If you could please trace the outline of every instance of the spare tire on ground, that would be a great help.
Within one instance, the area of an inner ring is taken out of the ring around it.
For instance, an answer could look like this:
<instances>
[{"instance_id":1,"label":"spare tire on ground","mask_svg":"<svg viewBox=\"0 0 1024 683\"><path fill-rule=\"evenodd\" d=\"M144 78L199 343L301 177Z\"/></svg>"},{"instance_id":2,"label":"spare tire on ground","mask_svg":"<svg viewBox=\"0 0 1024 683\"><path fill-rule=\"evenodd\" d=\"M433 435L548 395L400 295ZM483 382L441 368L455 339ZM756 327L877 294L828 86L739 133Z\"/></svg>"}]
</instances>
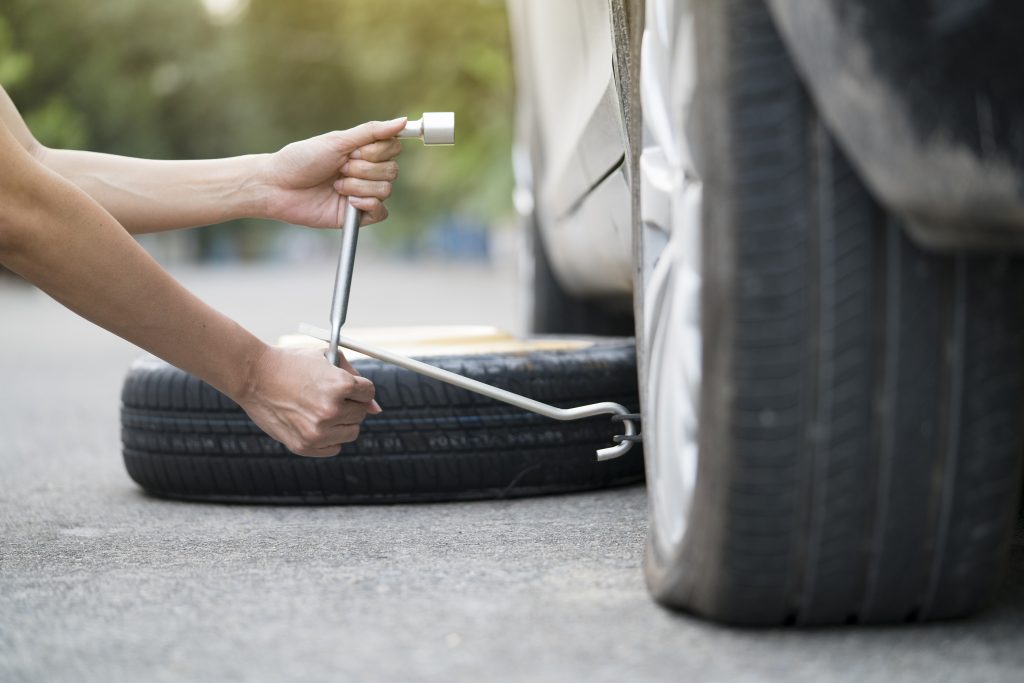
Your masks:
<instances>
[{"instance_id":1,"label":"spare tire on ground","mask_svg":"<svg viewBox=\"0 0 1024 683\"><path fill-rule=\"evenodd\" d=\"M579 491L632 483L643 480L643 453L639 446L615 461L597 462L595 450L608 446L623 427L606 416L560 423L371 359L353 358L355 368L374 383L383 414L365 419L359 438L330 459L296 456L257 427L236 403L197 378L150 356L136 362L127 374L122 395L123 456L129 475L147 491L158 496L195 501L294 504L348 504L418 502L514 497ZM627 338L517 341L494 335L463 341L457 346L436 344L428 355L413 354L434 365L562 408L607 400L638 410L634 341Z\"/></svg>"}]
</instances>

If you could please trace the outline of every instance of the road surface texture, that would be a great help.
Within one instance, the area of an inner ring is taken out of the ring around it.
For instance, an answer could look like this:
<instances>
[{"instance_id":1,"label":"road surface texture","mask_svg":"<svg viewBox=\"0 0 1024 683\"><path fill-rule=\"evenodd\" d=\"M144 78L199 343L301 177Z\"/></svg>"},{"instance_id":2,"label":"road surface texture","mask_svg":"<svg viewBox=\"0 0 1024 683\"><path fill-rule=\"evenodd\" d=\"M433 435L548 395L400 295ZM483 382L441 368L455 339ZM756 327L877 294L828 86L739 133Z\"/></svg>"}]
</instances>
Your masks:
<instances>
[{"instance_id":1,"label":"road surface texture","mask_svg":"<svg viewBox=\"0 0 1024 683\"><path fill-rule=\"evenodd\" d=\"M186 504L148 498L128 478L121 463L118 418L120 378L139 351L83 322L29 288L0 283L0 669L0 681L511 681L946 681L1020 681L1024 673L1024 539L1018 538L1011 569L994 608L971 621L916 627L754 631L724 629L658 608L646 594L640 569L646 517L644 488L518 501L376 507L269 507ZM351 324L489 323L520 330L515 269L364 262L357 267ZM175 270L186 285L266 338L292 331L300 321L326 324L332 265Z\"/></svg>"}]
</instances>

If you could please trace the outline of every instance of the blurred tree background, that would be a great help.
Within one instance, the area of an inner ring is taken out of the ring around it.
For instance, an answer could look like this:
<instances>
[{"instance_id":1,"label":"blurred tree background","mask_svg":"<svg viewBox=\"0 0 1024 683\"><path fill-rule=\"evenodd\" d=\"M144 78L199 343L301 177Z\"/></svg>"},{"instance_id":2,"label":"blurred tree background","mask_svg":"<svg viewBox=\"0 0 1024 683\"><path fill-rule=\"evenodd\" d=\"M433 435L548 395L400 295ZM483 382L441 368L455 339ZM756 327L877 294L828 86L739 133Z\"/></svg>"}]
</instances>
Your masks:
<instances>
[{"instance_id":1,"label":"blurred tree background","mask_svg":"<svg viewBox=\"0 0 1024 683\"><path fill-rule=\"evenodd\" d=\"M366 121L435 110L454 110L457 118L457 146L425 151L410 143L400 160L402 172L389 206L392 218L373 232L377 241L415 244L431 226L454 217L466 224L490 225L510 212L511 175L508 149L511 135L512 81L504 3L500 0L390 0L0 0L0 79L43 144L152 158L209 158L278 149L287 142ZM197 258L214 259L226 244L228 255L244 258L272 257L280 244L280 226L249 220L189 233ZM333 253L336 240L321 234L315 238Z\"/></svg>"}]
</instances>

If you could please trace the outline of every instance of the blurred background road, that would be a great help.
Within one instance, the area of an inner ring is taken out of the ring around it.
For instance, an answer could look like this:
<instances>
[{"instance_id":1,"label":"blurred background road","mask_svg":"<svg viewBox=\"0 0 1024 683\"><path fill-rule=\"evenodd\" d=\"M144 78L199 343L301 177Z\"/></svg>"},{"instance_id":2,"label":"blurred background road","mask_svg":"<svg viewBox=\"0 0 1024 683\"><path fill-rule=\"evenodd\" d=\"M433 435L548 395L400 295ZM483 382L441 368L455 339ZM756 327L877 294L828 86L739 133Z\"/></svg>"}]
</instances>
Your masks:
<instances>
[{"instance_id":1,"label":"blurred background road","mask_svg":"<svg viewBox=\"0 0 1024 683\"><path fill-rule=\"evenodd\" d=\"M994 608L969 622L901 628L753 631L724 629L659 609L647 596L641 572L646 502L643 487L521 501L377 507L289 508L184 504L148 498L127 478L120 458L118 424L119 382L138 350L84 322L27 286L0 280L0 662L1 681L481 681L920 681L1017 681L1024 670L1024 538L1014 547L1013 566ZM487 323L518 329L515 263L478 264L378 261L369 254L357 265L352 324ZM191 289L268 338L326 317L332 269L321 266L229 266L216 269L174 268L174 273Z\"/></svg>"}]
</instances>

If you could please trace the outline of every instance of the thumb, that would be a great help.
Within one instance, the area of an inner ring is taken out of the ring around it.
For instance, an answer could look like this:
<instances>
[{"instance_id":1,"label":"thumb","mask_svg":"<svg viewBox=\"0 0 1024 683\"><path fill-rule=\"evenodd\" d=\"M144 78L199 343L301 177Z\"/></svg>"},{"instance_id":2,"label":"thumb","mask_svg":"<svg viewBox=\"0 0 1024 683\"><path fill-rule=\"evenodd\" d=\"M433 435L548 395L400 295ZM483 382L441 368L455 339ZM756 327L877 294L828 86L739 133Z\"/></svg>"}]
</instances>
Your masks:
<instances>
[{"instance_id":1,"label":"thumb","mask_svg":"<svg viewBox=\"0 0 1024 683\"><path fill-rule=\"evenodd\" d=\"M357 369L353 367L346 357L342 353L339 356L339 363L340 367L355 376L361 376ZM371 400L368 410L368 413L375 415L383 412L382 408L376 400Z\"/></svg>"},{"instance_id":2,"label":"thumb","mask_svg":"<svg viewBox=\"0 0 1024 683\"><path fill-rule=\"evenodd\" d=\"M345 356L343 351L339 350L339 367L344 370L351 374L356 376L360 376L360 374Z\"/></svg>"},{"instance_id":3,"label":"thumb","mask_svg":"<svg viewBox=\"0 0 1024 683\"><path fill-rule=\"evenodd\" d=\"M346 149L355 149L379 140L386 140L394 137L404 128L407 117L403 116L389 121L371 121L339 133L339 138Z\"/></svg>"}]
</instances>

